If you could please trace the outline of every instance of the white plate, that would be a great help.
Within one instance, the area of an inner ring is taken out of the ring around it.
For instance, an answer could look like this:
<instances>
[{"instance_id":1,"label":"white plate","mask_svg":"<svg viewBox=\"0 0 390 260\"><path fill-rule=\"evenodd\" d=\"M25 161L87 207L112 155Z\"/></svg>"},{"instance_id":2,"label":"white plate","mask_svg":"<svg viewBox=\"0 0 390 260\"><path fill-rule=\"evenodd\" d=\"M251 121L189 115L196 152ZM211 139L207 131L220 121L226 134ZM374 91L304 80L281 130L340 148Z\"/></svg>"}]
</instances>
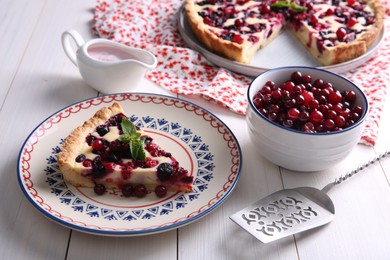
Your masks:
<instances>
[{"instance_id":1,"label":"white plate","mask_svg":"<svg viewBox=\"0 0 390 260\"><path fill-rule=\"evenodd\" d=\"M65 108L46 119L30 134L21 149L18 161L18 177L20 185L25 195L38 210L51 219L67 227L84 232L101 235L116 236L131 236L157 233L180 227L190 223L209 213L224 202L233 190L239 178L242 162L241 150L235 137L228 127L214 115L202 108L190 102L166 96L140 93L111 95L89 99ZM74 127L80 125L102 107L110 105L114 101L120 102L130 119L138 126L142 127L163 147L172 153L182 166L189 170L194 177L194 191L186 193L170 193L165 198L159 199L152 193L141 199L133 197L125 198L117 191L112 191L101 196L94 194L93 189L72 187L65 182L58 167L56 157L64 140Z\"/></svg>"},{"instance_id":2,"label":"white plate","mask_svg":"<svg viewBox=\"0 0 390 260\"><path fill-rule=\"evenodd\" d=\"M188 23L187 17L183 5L178 12L178 25L179 31L185 42L190 48L198 51L204 55L210 62L218 66L223 67L235 72L254 77L269 69L285 66L306 66L319 68L338 73L346 72L361 65L374 56L384 39L385 34L384 27L379 36L365 54L353 60L338 64L329 66L321 66L289 30L285 31L268 45L257 52L249 64L245 64L230 60L213 53L209 51L201 44L193 33Z\"/></svg>"}]
</instances>

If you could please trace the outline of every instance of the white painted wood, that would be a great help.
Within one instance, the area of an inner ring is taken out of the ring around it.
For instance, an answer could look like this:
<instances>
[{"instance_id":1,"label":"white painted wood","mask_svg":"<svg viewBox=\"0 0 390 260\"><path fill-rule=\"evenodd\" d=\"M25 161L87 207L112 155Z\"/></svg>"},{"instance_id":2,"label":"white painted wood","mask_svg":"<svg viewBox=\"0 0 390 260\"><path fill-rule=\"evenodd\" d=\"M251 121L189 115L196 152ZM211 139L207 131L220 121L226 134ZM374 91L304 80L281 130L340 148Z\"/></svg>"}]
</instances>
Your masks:
<instances>
[{"instance_id":1,"label":"white painted wood","mask_svg":"<svg viewBox=\"0 0 390 260\"><path fill-rule=\"evenodd\" d=\"M326 226L268 244L262 244L229 220L230 215L255 201L277 190L301 186L310 186L320 188L359 164L390 147L390 98L386 103L378 143L374 148L358 145L344 161L328 170L316 173L296 173L281 169L257 155L249 140L244 117L206 101L197 96L179 96L204 107L222 119L238 138L243 154L243 165L241 178L231 196L216 210L203 218L187 226L164 233L142 237L122 238L99 237L72 231L49 220L37 211L22 194L15 178L18 152L28 134L43 120L60 109L78 101L95 96L99 94L83 82L76 67L68 59L61 48L60 37L62 32L72 28L78 30L86 40L93 38L90 28L95 0L45 1L3 0L0 12L2 41L0 51L0 123L0 152L1 156L0 165L0 202L2 209L0 216L0 259L199 259L390 259L390 157L374 165L328 192L336 207L336 218ZM171 95L175 94L144 80L136 91Z\"/></svg>"},{"instance_id":2,"label":"white painted wood","mask_svg":"<svg viewBox=\"0 0 390 260\"><path fill-rule=\"evenodd\" d=\"M115 238L95 236L74 231L72 232L71 241L69 247L69 251L67 259L71 260L86 259L113 259L117 260L140 259L156 260L167 259L177 259L177 230L173 230L164 233L138 237Z\"/></svg>"},{"instance_id":3,"label":"white painted wood","mask_svg":"<svg viewBox=\"0 0 390 260\"><path fill-rule=\"evenodd\" d=\"M23 0L19 1L7 0L3 0L1 3L2 8L0 8L0 34L2 38L0 46L0 64L2 64L0 71L0 111L1 109L1 105L6 97L7 93L15 75L19 65L23 57L25 50L34 31L35 26L44 5L44 1L35 1Z\"/></svg>"},{"instance_id":4,"label":"white painted wood","mask_svg":"<svg viewBox=\"0 0 390 260\"><path fill-rule=\"evenodd\" d=\"M52 42L46 41L46 46L42 42L42 38L33 38L36 32L37 25L41 19L45 5L44 1L5 1L0 12L7 15L2 20L1 29L3 37L0 58L2 62L0 95L2 100L0 116L0 130L2 134L0 138L0 151L2 158L0 165L0 174L3 181L0 182L0 201L2 208L0 220L0 259L53 259L59 256L64 257L66 253L69 231L45 218L35 209L31 205L23 195L16 181L17 158L19 150L28 134L54 107L46 106L43 98L48 94L41 94L45 89L42 83L46 80L41 78L42 74L35 74L38 67L45 68L45 55L52 58L50 51ZM49 51L42 55L44 48ZM49 35L51 30L46 29ZM40 58L42 62L37 62Z\"/></svg>"}]
</instances>

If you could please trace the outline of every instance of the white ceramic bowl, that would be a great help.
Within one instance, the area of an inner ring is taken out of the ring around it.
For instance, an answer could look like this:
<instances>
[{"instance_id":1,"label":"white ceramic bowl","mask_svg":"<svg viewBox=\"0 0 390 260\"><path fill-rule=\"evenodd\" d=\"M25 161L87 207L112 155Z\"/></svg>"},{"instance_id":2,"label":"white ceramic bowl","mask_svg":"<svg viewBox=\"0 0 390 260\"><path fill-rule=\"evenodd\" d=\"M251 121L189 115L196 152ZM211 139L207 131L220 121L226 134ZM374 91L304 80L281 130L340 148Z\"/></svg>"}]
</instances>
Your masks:
<instances>
[{"instance_id":1,"label":"white ceramic bowl","mask_svg":"<svg viewBox=\"0 0 390 260\"><path fill-rule=\"evenodd\" d=\"M360 88L350 81L334 73L314 68L295 66L277 68L266 71L254 79L250 85L247 92L247 97L249 102L246 119L248 126L250 138L253 143L260 154L265 158L279 166L295 171L307 172L324 170L333 166L345 158L359 141L368 111L368 102L366 97ZM320 78L328 82L332 83L334 88L340 91L347 90L354 90L356 94L356 104L360 105L363 109L363 114L359 121L352 126L338 131L326 133L306 133L302 131L287 128L268 119L257 110L253 103L253 97L264 85L269 80L273 81L278 85L290 79L291 74L296 71L300 71L303 74L311 75L313 80Z\"/></svg>"}]
</instances>

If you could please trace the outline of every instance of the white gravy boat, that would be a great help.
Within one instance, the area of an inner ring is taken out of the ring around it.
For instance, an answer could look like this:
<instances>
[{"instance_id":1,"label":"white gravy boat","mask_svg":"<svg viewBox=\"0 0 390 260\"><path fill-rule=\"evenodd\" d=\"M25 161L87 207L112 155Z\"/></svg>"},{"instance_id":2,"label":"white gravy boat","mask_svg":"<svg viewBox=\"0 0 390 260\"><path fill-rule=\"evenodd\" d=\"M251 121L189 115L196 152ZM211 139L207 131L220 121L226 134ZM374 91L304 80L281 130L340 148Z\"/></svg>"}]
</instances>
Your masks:
<instances>
[{"instance_id":1,"label":"white gravy boat","mask_svg":"<svg viewBox=\"0 0 390 260\"><path fill-rule=\"evenodd\" d=\"M81 35L75 30L64 31L61 38L63 48L66 54L69 58L79 69L81 75L88 85L101 92L106 93L115 93L128 92L137 87L143 78L147 70L156 68L157 60L153 54L145 50L134 48L112 41L105 39L95 39L85 42ZM71 40L75 41L77 48L75 52L71 45Z\"/></svg>"}]
</instances>

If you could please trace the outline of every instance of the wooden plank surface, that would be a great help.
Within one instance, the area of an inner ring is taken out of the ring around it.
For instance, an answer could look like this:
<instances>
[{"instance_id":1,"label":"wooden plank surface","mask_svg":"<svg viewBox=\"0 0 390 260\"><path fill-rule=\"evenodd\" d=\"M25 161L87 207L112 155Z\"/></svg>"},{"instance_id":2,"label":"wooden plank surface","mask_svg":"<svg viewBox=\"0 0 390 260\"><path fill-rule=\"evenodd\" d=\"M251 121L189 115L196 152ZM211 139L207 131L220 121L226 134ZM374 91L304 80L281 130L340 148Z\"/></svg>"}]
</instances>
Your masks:
<instances>
[{"instance_id":1,"label":"wooden plank surface","mask_svg":"<svg viewBox=\"0 0 390 260\"><path fill-rule=\"evenodd\" d=\"M115 238L89 235L63 227L47 219L34 208L22 193L16 180L17 158L21 146L32 130L47 117L66 106L99 94L82 80L78 70L68 59L62 50L60 39L62 32L71 28L79 31L86 40L93 38L90 28L95 0L45 1L3 0L0 11L2 40L0 51L0 123L0 152L1 156L0 165L0 203L3 209L0 214L0 259L109 259L239 259L390 259L390 158L385 159L328 192L336 207L336 218L326 226L268 244L262 244L231 221L229 216L255 201L283 188L306 186L321 188L331 181L379 153L390 148L390 99L388 99L381 123L381 130L377 145L373 148L361 145L357 146L343 162L325 171L314 173L298 173L279 168L257 155L248 137L245 118L195 96L179 96L189 101L199 104L218 116L234 133L240 144L243 155L243 164L241 177L230 197L217 209L198 221L179 229L154 235L126 238ZM177 96L145 80L135 91Z\"/></svg>"}]
</instances>

